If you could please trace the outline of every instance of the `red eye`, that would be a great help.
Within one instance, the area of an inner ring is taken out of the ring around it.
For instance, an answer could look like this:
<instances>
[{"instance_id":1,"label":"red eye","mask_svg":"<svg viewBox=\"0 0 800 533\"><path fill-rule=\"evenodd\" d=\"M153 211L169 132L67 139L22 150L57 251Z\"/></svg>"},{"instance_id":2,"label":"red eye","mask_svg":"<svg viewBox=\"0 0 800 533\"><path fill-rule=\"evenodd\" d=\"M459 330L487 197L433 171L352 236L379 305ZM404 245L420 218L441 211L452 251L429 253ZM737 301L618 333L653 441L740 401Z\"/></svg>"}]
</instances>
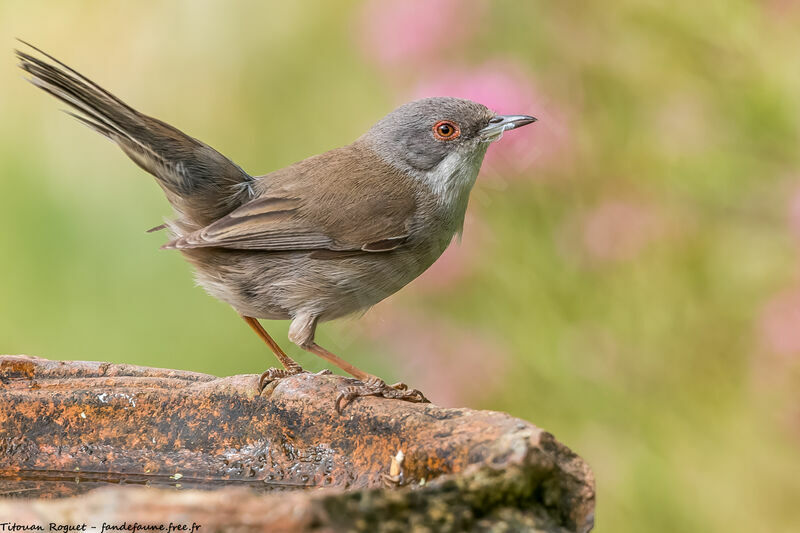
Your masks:
<instances>
[{"instance_id":1,"label":"red eye","mask_svg":"<svg viewBox=\"0 0 800 533\"><path fill-rule=\"evenodd\" d=\"M456 124L448 120L443 120L436 123L433 128L433 132L435 137L440 140L446 141L456 139L460 134L460 129Z\"/></svg>"}]
</instances>

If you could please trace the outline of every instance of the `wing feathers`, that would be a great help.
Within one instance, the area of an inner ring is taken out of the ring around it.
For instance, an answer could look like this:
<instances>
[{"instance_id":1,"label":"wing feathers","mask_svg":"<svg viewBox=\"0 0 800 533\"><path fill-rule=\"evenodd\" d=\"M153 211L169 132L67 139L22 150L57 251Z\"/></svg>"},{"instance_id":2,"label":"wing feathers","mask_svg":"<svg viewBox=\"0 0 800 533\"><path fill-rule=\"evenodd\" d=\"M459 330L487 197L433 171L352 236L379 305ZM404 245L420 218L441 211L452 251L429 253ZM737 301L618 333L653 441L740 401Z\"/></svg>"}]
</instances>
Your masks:
<instances>
[{"instance_id":1,"label":"wing feathers","mask_svg":"<svg viewBox=\"0 0 800 533\"><path fill-rule=\"evenodd\" d=\"M277 212L284 212L295 211L300 207L301 203L300 199L291 197L283 197L270 196L254 199L228 215L232 218L242 218L251 216Z\"/></svg>"},{"instance_id":2,"label":"wing feathers","mask_svg":"<svg viewBox=\"0 0 800 533\"><path fill-rule=\"evenodd\" d=\"M416 190L411 179L385 163L364 145L355 144L318 155L257 179L257 186L260 195L206 227L167 243L166 248L218 247L245 250L285 251L289 250L321 252L312 257L328 257L327 252L340 254L344 252L357 254L387 252L409 244L409 230L417 211Z\"/></svg>"}]
</instances>

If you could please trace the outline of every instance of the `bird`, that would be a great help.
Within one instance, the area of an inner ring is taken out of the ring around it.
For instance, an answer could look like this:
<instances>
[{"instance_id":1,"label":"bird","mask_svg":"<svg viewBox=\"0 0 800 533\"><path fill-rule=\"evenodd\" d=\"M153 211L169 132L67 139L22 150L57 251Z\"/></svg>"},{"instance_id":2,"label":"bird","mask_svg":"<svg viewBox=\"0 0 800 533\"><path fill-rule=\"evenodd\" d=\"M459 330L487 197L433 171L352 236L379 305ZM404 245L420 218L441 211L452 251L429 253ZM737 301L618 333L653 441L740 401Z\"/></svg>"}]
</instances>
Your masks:
<instances>
[{"instance_id":1,"label":"bird","mask_svg":"<svg viewBox=\"0 0 800 533\"><path fill-rule=\"evenodd\" d=\"M210 295L230 305L271 349L283 368L271 368L260 376L259 393L272 381L305 372L266 331L258 319L291 320L288 337L292 343L337 366L355 378L338 391L334 406L338 412L357 397L372 396L427 403L426 395L401 383L392 385L356 367L314 342L318 323L363 312L408 284L433 264L462 230L469 197L489 145L505 132L537 121L530 115L499 115L480 103L448 96L423 98L401 105L386 115L352 143L259 176L251 175L218 151L161 120L142 114L85 76L35 46L20 40L27 50L14 50L29 82L70 106L70 115L116 144L132 161L156 178L176 216L150 231L166 229L171 237L161 248L178 251L193 267L197 283Z\"/></svg>"}]
</instances>

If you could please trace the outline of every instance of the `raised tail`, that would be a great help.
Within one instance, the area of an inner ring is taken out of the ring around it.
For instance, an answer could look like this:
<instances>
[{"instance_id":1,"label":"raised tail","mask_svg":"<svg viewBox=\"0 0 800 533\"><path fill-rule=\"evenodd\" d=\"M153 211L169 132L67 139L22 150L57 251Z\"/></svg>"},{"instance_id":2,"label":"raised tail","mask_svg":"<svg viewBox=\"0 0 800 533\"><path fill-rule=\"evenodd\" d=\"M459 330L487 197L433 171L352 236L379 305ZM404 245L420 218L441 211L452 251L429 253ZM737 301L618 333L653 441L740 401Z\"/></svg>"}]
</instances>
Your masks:
<instances>
[{"instance_id":1,"label":"raised tail","mask_svg":"<svg viewBox=\"0 0 800 533\"><path fill-rule=\"evenodd\" d=\"M209 146L187 135L166 123L139 113L109 92L76 71L36 47L21 41L46 59L18 50L14 51L20 60L20 67L31 76L28 81L72 107L77 113L67 112L86 125L115 142L139 166L156 177L171 203L181 216L177 222L187 230L208 225L250 199L250 185L253 179L236 164Z\"/></svg>"}]
</instances>

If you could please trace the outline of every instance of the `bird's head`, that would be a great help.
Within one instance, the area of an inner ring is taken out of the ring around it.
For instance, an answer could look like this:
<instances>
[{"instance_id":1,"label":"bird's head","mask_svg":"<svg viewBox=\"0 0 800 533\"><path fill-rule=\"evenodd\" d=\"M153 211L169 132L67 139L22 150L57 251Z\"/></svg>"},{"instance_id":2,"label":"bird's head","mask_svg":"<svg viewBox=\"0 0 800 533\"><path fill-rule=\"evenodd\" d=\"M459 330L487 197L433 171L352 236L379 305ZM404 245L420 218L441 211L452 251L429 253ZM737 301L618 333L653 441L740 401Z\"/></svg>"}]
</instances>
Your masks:
<instances>
[{"instance_id":1,"label":"bird's head","mask_svg":"<svg viewBox=\"0 0 800 533\"><path fill-rule=\"evenodd\" d=\"M372 127L361 139L370 145L383 160L401 170L426 182L436 190L471 188L489 144L502 136L504 131L520 127L535 122L535 118L525 115L497 115L486 107L473 101L449 97L433 97L410 102L399 107L387 115Z\"/></svg>"}]
</instances>

